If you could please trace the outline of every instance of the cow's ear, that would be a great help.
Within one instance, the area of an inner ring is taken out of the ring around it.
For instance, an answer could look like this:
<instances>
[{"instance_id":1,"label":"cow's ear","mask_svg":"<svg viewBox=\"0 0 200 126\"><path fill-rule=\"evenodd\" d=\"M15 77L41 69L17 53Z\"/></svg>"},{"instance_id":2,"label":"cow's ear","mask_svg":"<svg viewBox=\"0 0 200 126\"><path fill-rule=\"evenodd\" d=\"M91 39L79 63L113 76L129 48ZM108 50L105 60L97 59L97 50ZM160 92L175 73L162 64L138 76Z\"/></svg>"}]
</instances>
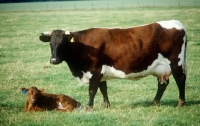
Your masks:
<instances>
[{"instance_id":1,"label":"cow's ear","mask_svg":"<svg viewBox=\"0 0 200 126\"><path fill-rule=\"evenodd\" d=\"M43 88L39 90L41 91L39 92L44 93L45 89Z\"/></svg>"},{"instance_id":2,"label":"cow's ear","mask_svg":"<svg viewBox=\"0 0 200 126\"><path fill-rule=\"evenodd\" d=\"M43 42L50 42L51 37L49 36L42 35L38 38Z\"/></svg>"},{"instance_id":3,"label":"cow's ear","mask_svg":"<svg viewBox=\"0 0 200 126\"><path fill-rule=\"evenodd\" d=\"M72 43L76 42L75 41L75 37L72 35L67 35L63 38L66 39L65 41Z\"/></svg>"},{"instance_id":4,"label":"cow's ear","mask_svg":"<svg viewBox=\"0 0 200 126\"><path fill-rule=\"evenodd\" d=\"M28 90L27 88L21 88L22 94L26 94Z\"/></svg>"}]
</instances>

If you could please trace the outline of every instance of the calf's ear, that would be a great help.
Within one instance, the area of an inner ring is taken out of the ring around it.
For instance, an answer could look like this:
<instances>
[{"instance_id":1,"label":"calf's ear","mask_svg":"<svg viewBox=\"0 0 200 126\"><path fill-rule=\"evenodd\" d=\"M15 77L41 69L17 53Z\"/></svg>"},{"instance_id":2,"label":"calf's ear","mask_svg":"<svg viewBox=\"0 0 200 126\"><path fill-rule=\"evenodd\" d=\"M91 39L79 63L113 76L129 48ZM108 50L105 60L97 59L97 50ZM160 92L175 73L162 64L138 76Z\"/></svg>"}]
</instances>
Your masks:
<instances>
[{"instance_id":1,"label":"calf's ear","mask_svg":"<svg viewBox=\"0 0 200 126\"><path fill-rule=\"evenodd\" d=\"M44 93L45 89L43 88L39 90L41 91L39 92Z\"/></svg>"},{"instance_id":2,"label":"calf's ear","mask_svg":"<svg viewBox=\"0 0 200 126\"><path fill-rule=\"evenodd\" d=\"M28 90L27 88L21 88L22 94L26 94Z\"/></svg>"},{"instance_id":3,"label":"calf's ear","mask_svg":"<svg viewBox=\"0 0 200 126\"><path fill-rule=\"evenodd\" d=\"M41 35L39 38L42 42L50 42L50 38L51 40L50 36Z\"/></svg>"}]
</instances>

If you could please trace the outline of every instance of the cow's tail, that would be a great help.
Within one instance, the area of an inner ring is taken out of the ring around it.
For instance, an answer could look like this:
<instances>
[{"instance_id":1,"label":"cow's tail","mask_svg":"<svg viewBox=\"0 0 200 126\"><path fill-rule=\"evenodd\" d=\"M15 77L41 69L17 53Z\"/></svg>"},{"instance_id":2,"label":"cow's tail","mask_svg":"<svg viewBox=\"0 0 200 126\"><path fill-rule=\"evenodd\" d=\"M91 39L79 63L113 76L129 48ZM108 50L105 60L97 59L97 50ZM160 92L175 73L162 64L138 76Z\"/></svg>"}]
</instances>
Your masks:
<instances>
[{"instance_id":1,"label":"cow's tail","mask_svg":"<svg viewBox=\"0 0 200 126\"><path fill-rule=\"evenodd\" d=\"M185 40L184 44L185 44L184 57L183 65L182 68L183 66L183 71L186 76L187 76L187 33L185 33L186 35L185 34L185 38L184 42ZM185 32L186 32L186 31L185 30Z\"/></svg>"}]
</instances>

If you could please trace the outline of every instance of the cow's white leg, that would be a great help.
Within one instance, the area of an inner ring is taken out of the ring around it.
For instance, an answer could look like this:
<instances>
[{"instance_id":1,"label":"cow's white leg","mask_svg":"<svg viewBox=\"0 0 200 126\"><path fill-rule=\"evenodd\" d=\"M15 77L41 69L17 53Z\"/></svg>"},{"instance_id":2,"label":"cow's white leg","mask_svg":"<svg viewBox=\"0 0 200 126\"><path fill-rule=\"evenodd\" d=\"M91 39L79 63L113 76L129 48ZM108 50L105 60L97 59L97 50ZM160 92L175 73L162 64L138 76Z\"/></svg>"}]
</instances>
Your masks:
<instances>
[{"instance_id":1,"label":"cow's white leg","mask_svg":"<svg viewBox=\"0 0 200 126\"><path fill-rule=\"evenodd\" d=\"M102 83L101 81L99 87L101 92L103 96L104 102L104 107L106 108L110 107L110 103L108 98L107 89L107 85L106 81L103 81Z\"/></svg>"},{"instance_id":2,"label":"cow's white leg","mask_svg":"<svg viewBox=\"0 0 200 126\"><path fill-rule=\"evenodd\" d=\"M152 105L156 105L157 106L158 105L161 98L165 90L169 83L169 79L166 80L166 83L162 83L159 81L159 77L158 80L158 87L156 95L153 101Z\"/></svg>"}]
</instances>

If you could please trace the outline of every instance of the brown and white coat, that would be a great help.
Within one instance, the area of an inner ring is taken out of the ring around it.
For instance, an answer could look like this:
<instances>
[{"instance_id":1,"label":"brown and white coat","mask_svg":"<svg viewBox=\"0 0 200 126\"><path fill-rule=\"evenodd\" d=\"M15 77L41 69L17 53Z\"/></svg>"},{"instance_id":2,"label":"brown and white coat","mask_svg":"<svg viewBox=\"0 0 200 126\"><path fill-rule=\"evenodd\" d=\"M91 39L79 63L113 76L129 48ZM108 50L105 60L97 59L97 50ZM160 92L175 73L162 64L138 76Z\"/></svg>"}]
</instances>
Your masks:
<instances>
[{"instance_id":1,"label":"brown and white coat","mask_svg":"<svg viewBox=\"0 0 200 126\"><path fill-rule=\"evenodd\" d=\"M39 37L42 42L50 42L52 55L50 61L53 64L58 64L64 61L68 64L73 76L84 83L89 83L89 100L88 104L89 108L93 107L94 98L98 88L100 88L104 98L104 106L109 108L110 104L107 93L107 87L106 80L115 78L136 80L151 75L155 76L158 81L158 88L157 93L153 101L154 106L158 104L163 94L163 93L169 82L169 76L172 74L177 84L179 91L179 97L178 106L182 106L185 102L185 94L186 68L186 56L187 36L186 29L180 21L174 20L170 20L168 21L161 21L136 27L124 28L92 28L80 31L74 32L55 30L51 32L43 32L41 36Z\"/></svg>"}]
</instances>

